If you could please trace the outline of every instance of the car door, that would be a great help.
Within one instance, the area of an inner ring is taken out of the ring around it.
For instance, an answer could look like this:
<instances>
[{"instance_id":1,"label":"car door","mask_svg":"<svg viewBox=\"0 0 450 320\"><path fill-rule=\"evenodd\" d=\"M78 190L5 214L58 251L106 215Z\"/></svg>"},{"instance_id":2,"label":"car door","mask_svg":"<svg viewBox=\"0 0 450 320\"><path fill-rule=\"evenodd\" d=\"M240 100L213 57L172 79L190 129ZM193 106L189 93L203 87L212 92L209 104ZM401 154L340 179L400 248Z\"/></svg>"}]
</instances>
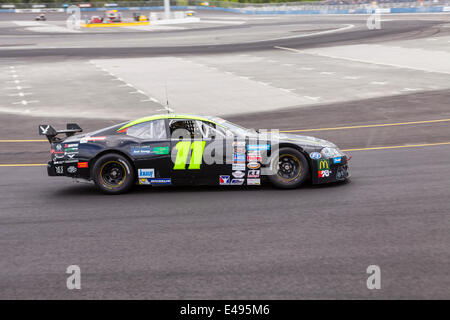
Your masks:
<instances>
[{"instance_id":1,"label":"car door","mask_svg":"<svg viewBox=\"0 0 450 320\"><path fill-rule=\"evenodd\" d=\"M133 158L135 163L140 184L163 185L167 185L172 184L171 176L170 141L167 129L167 119L159 119L137 124L128 128L126 134L129 136L137 138L140 143L130 144L130 154Z\"/></svg>"},{"instance_id":2,"label":"car door","mask_svg":"<svg viewBox=\"0 0 450 320\"><path fill-rule=\"evenodd\" d=\"M198 121L199 126L204 140L207 141L203 159L206 165L204 173L204 179L205 183L213 185L227 185L232 184L233 177L232 174L232 158L234 154L232 147L234 139L234 135L229 131L217 124L209 121Z\"/></svg>"},{"instance_id":3,"label":"car door","mask_svg":"<svg viewBox=\"0 0 450 320\"><path fill-rule=\"evenodd\" d=\"M181 183L198 184L217 184L223 163L223 143L215 141L214 137L206 135L202 127L202 121L191 119L169 119L169 131L171 135L171 156L173 165L172 170L172 175L176 181ZM220 161L215 161L216 153Z\"/></svg>"}]
</instances>

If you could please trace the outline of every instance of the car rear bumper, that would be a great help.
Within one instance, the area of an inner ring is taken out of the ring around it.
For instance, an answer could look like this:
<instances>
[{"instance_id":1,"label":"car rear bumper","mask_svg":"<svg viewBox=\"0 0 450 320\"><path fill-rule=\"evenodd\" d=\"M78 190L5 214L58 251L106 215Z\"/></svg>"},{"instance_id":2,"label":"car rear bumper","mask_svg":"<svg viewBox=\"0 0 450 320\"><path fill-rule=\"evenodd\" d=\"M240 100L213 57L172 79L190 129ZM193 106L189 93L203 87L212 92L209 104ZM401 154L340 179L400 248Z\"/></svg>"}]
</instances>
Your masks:
<instances>
[{"instance_id":1,"label":"car rear bumper","mask_svg":"<svg viewBox=\"0 0 450 320\"><path fill-rule=\"evenodd\" d=\"M47 164L47 172L48 176L65 176L74 178L78 178L89 179L90 177L90 171L88 165L81 165L80 167L80 162L66 163L56 163L50 160ZM89 164L86 161L85 164Z\"/></svg>"}]
</instances>

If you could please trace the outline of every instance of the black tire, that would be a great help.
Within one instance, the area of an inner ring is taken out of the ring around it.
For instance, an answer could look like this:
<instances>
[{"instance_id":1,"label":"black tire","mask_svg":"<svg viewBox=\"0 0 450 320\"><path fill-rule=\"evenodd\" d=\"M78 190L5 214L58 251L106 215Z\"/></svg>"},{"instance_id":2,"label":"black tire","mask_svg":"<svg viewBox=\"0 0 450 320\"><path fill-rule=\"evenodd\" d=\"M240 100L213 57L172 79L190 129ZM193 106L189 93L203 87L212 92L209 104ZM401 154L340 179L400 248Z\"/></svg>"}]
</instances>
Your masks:
<instances>
[{"instance_id":1,"label":"black tire","mask_svg":"<svg viewBox=\"0 0 450 320\"><path fill-rule=\"evenodd\" d=\"M268 176L269 180L275 187L285 189L291 189L299 187L305 182L309 175L309 165L307 159L302 153L295 149L286 147L280 149L277 156L271 160L271 165L272 169L276 174Z\"/></svg>"},{"instance_id":2,"label":"black tire","mask_svg":"<svg viewBox=\"0 0 450 320\"><path fill-rule=\"evenodd\" d=\"M102 156L96 161L93 167L92 172L93 179L97 188L104 193L111 194L119 194L127 192L135 183L136 177L134 168L127 159L121 155L113 153L109 153Z\"/></svg>"}]
</instances>

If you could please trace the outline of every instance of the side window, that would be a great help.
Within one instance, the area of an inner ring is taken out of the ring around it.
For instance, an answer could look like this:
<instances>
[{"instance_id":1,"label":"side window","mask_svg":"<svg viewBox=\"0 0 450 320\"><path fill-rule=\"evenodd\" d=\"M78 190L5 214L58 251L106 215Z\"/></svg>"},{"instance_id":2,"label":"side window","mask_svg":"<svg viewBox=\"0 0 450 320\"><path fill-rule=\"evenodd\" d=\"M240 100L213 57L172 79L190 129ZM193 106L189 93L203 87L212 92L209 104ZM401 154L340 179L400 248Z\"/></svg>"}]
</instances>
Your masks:
<instances>
[{"instance_id":1,"label":"side window","mask_svg":"<svg viewBox=\"0 0 450 320\"><path fill-rule=\"evenodd\" d=\"M208 139L222 139L226 137L227 133L222 127L218 126L217 126L213 123L202 121L198 121L199 126L201 129L203 138Z\"/></svg>"},{"instance_id":2,"label":"side window","mask_svg":"<svg viewBox=\"0 0 450 320\"><path fill-rule=\"evenodd\" d=\"M202 136L201 132L198 127L197 122L193 120L185 120L171 119L169 125L171 137L173 139L179 139L179 137L189 135L191 139L201 138Z\"/></svg>"},{"instance_id":3,"label":"side window","mask_svg":"<svg viewBox=\"0 0 450 320\"><path fill-rule=\"evenodd\" d=\"M131 127L129 127L126 134L130 136L148 140L162 140L167 138L165 120L154 120L135 125Z\"/></svg>"}]
</instances>

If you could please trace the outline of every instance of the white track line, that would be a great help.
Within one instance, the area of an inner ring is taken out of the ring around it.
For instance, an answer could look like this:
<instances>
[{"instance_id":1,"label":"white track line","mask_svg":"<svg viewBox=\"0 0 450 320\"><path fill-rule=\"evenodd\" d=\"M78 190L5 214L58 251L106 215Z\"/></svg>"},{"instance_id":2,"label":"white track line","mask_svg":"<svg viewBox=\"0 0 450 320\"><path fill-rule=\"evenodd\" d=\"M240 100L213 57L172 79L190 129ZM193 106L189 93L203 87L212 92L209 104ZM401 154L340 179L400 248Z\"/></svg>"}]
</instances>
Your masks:
<instances>
[{"instance_id":1,"label":"white track line","mask_svg":"<svg viewBox=\"0 0 450 320\"><path fill-rule=\"evenodd\" d=\"M386 85L387 83L388 82L373 81L371 82L370 83L370 84L377 85Z\"/></svg>"},{"instance_id":2,"label":"white track line","mask_svg":"<svg viewBox=\"0 0 450 320\"><path fill-rule=\"evenodd\" d=\"M314 36L318 35L334 33L343 31L351 29L355 27L355 25L351 24L346 24L345 26L337 29L322 31L314 33L302 35L290 36L283 37L257 41L258 42L265 41L280 40L287 39L300 38ZM287 50L285 48L285 47L274 46L274 48Z\"/></svg>"},{"instance_id":3,"label":"white track line","mask_svg":"<svg viewBox=\"0 0 450 320\"><path fill-rule=\"evenodd\" d=\"M304 52L303 51L291 48L274 46L275 48L292 52L305 54L322 57L334 59L344 60L369 64L377 65L394 67L395 68L406 69L425 72L434 73L450 74L450 72L446 71L441 71L426 69L422 67L418 68L405 65L384 62L380 62L363 59L356 58L352 58L327 54L318 53ZM440 51L440 52L448 53L444 51Z\"/></svg>"},{"instance_id":4,"label":"white track line","mask_svg":"<svg viewBox=\"0 0 450 320\"><path fill-rule=\"evenodd\" d=\"M32 95L32 93L27 93L19 92L21 93L14 94L10 94L7 96L19 96L23 97L27 95Z\"/></svg>"},{"instance_id":5,"label":"white track line","mask_svg":"<svg viewBox=\"0 0 450 320\"><path fill-rule=\"evenodd\" d=\"M21 101L12 103L15 104L19 104L26 105L32 103L36 103L40 101L36 100L32 100L30 101L24 100Z\"/></svg>"},{"instance_id":6,"label":"white track line","mask_svg":"<svg viewBox=\"0 0 450 320\"><path fill-rule=\"evenodd\" d=\"M310 100L317 101L321 99L321 97L316 97L308 96L304 96L304 98L306 98Z\"/></svg>"}]
</instances>

